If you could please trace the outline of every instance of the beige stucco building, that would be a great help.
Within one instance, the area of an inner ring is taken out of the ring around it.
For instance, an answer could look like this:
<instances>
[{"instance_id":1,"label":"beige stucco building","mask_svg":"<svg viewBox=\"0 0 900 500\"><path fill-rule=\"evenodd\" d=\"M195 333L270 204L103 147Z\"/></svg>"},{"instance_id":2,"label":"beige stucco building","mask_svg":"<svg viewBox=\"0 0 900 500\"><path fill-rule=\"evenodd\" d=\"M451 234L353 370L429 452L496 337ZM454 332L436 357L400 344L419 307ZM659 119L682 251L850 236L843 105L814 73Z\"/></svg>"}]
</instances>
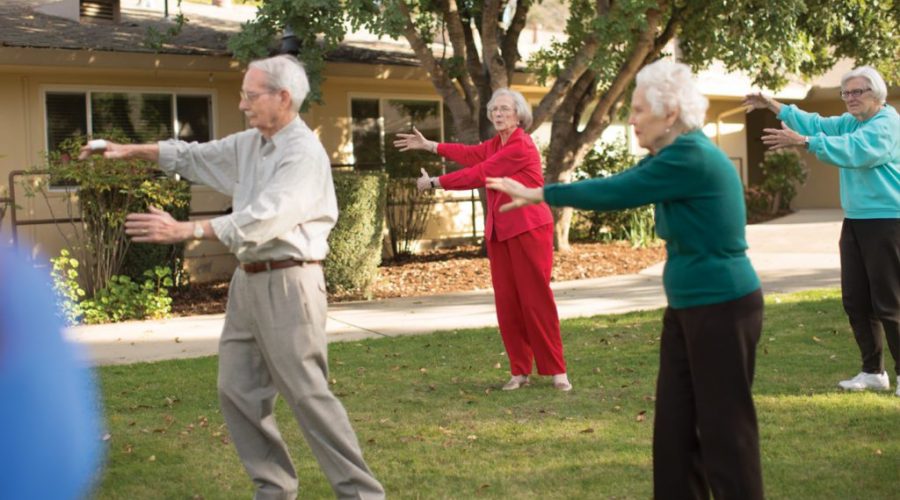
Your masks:
<instances>
[{"instance_id":1,"label":"beige stucco building","mask_svg":"<svg viewBox=\"0 0 900 500\"><path fill-rule=\"evenodd\" d=\"M204 5L182 4L190 20L179 34L157 48L149 46L148 26L161 33L174 26L150 0L107 0L122 7L117 20L88 20L78 8L79 0L6 0L0 7L0 105L4 119L0 123L0 200L15 197L16 233L22 244L47 257L55 256L66 243L53 224L28 225L31 221L65 213L65 203L73 195L62 188L51 191L51 202L25 196L10 173L41 165L44 153L69 133L96 134L103 124L127 127L135 138L176 137L191 140L211 140L245 129L245 120L238 108L242 69L229 55L225 42L253 12L235 7L225 11ZM384 160L391 152L386 137L393 131L408 128L414 108L425 115L417 125L435 138L447 136L449 119L426 74L416 64L411 52L402 43L359 37L328 56L321 104L312 105L303 117L319 136L335 165L363 163L366 157ZM761 128L775 124L774 118L758 111L747 116L739 104L744 94L752 90L748 79L712 68L699 77L711 102L706 130L732 158L745 183L759 180L755 165L762 156ZM455 240L479 235L483 223L475 192L441 194L446 201L435 206L425 240ZM808 110L830 115L844 112L838 96L839 76L848 66L810 84L795 82L777 96ZM837 170L806 157L812 172L794 203L796 207L839 207ZM188 244L188 267L197 280L228 276L235 264L222 245L205 242ZM209 212L227 210L230 201L202 186L193 187L193 212ZM544 91L521 75L514 85L536 104ZM12 244L12 209L0 219L0 245ZM611 126L605 137L631 138L627 126ZM536 141L546 143L547 126L535 132ZM896 88L890 102L898 104Z\"/></svg>"}]
</instances>

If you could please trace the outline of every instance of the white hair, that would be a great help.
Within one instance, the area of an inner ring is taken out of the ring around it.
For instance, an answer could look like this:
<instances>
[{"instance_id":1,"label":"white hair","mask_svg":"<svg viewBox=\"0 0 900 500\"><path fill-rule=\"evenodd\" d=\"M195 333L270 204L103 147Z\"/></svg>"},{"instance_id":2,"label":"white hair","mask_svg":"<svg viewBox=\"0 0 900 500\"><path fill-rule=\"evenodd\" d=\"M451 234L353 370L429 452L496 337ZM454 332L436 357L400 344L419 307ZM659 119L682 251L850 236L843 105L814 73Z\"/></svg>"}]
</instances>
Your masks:
<instances>
[{"instance_id":1,"label":"white hair","mask_svg":"<svg viewBox=\"0 0 900 500\"><path fill-rule=\"evenodd\" d=\"M516 110L518 121L521 126L526 129L531 126L533 120L531 108L521 93L510 89L506 87L502 87L495 90L486 106L488 119L491 119L491 110L494 105L496 99L501 96L508 96L513 99Z\"/></svg>"},{"instance_id":2,"label":"white hair","mask_svg":"<svg viewBox=\"0 0 900 500\"><path fill-rule=\"evenodd\" d=\"M292 98L292 111L298 111L309 92L309 82L303 65L292 55L284 54L268 58L256 60L250 63L248 67L263 71L267 76L267 85L270 90L274 91L287 90Z\"/></svg>"},{"instance_id":3,"label":"white hair","mask_svg":"<svg viewBox=\"0 0 900 500\"><path fill-rule=\"evenodd\" d=\"M863 78L868 81L873 95L879 104L883 104L886 100L887 96L887 87L883 78L877 70L870 66L860 66L850 71L844 75L841 80L841 89L845 91L845 86L847 81L854 78Z\"/></svg>"},{"instance_id":4,"label":"white hair","mask_svg":"<svg viewBox=\"0 0 900 500\"><path fill-rule=\"evenodd\" d=\"M672 111L677 112L677 120L689 130L703 127L706 112L709 104L708 100L701 92L688 66L664 58L648 65L639 71L636 77L636 87L643 88L652 114L661 117Z\"/></svg>"}]
</instances>

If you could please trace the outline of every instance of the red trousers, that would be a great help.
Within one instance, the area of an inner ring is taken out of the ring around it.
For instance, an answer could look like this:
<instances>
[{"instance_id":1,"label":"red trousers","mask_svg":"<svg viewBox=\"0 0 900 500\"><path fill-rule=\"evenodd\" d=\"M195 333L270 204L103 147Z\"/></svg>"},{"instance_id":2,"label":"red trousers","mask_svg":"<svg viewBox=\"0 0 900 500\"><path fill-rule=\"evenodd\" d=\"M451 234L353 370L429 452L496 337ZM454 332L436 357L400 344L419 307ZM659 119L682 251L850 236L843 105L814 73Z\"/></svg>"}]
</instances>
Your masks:
<instances>
[{"instance_id":1,"label":"red trousers","mask_svg":"<svg viewBox=\"0 0 900 500\"><path fill-rule=\"evenodd\" d=\"M553 243L553 225L547 224L503 241L489 240L487 245L499 327L509 360L512 375L529 375L532 371L532 367L535 362L540 375L554 375L566 372L558 315L553 294L549 286L552 269Z\"/></svg>"}]
</instances>

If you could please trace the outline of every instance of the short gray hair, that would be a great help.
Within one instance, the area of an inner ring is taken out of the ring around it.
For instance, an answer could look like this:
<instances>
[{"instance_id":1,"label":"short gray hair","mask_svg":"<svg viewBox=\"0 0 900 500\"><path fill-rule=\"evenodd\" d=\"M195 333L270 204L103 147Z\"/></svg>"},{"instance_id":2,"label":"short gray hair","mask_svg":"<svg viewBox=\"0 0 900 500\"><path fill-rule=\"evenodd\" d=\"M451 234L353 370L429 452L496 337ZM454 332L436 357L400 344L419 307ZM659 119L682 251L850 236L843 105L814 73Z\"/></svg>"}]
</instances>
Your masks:
<instances>
[{"instance_id":1,"label":"short gray hair","mask_svg":"<svg viewBox=\"0 0 900 500\"><path fill-rule=\"evenodd\" d=\"M864 78L869 82L873 95L880 104L885 103L887 96L887 87L883 78L877 70L870 66L860 66L850 71L844 75L841 80L841 90L844 90L847 81L853 78Z\"/></svg>"},{"instance_id":2,"label":"short gray hair","mask_svg":"<svg viewBox=\"0 0 900 500\"><path fill-rule=\"evenodd\" d=\"M293 56L285 54L268 58L256 60L249 64L249 68L257 69L267 74L267 83L270 90L274 91L287 90L291 96L293 110L298 112L309 91L309 82L303 65Z\"/></svg>"},{"instance_id":3,"label":"short gray hair","mask_svg":"<svg viewBox=\"0 0 900 500\"><path fill-rule=\"evenodd\" d=\"M510 89L506 87L502 87L495 90L486 106L488 119L491 119L491 110L497 98L504 95L512 98L515 105L519 124L524 128L530 127L533 122L531 108L521 93Z\"/></svg>"},{"instance_id":4,"label":"short gray hair","mask_svg":"<svg viewBox=\"0 0 900 500\"><path fill-rule=\"evenodd\" d=\"M706 112L709 104L708 100L702 93L689 67L684 64L665 59L661 59L646 66L637 73L636 80L636 86L643 89L653 115L662 117L671 111L677 111L679 120L689 131L703 127Z\"/></svg>"}]
</instances>

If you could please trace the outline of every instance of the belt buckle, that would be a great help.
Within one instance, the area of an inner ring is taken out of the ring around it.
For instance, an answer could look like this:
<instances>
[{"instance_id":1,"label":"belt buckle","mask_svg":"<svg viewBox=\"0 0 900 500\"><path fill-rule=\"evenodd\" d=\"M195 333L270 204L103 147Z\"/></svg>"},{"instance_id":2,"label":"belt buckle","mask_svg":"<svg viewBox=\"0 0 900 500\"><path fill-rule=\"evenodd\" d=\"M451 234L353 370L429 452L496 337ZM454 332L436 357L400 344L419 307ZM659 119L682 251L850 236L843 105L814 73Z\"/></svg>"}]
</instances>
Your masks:
<instances>
[{"instance_id":1,"label":"belt buckle","mask_svg":"<svg viewBox=\"0 0 900 500\"><path fill-rule=\"evenodd\" d=\"M267 272L271 271L272 269L272 265L271 267L272 262L271 260L267 260L266 262L265 260L265 267Z\"/></svg>"}]
</instances>

